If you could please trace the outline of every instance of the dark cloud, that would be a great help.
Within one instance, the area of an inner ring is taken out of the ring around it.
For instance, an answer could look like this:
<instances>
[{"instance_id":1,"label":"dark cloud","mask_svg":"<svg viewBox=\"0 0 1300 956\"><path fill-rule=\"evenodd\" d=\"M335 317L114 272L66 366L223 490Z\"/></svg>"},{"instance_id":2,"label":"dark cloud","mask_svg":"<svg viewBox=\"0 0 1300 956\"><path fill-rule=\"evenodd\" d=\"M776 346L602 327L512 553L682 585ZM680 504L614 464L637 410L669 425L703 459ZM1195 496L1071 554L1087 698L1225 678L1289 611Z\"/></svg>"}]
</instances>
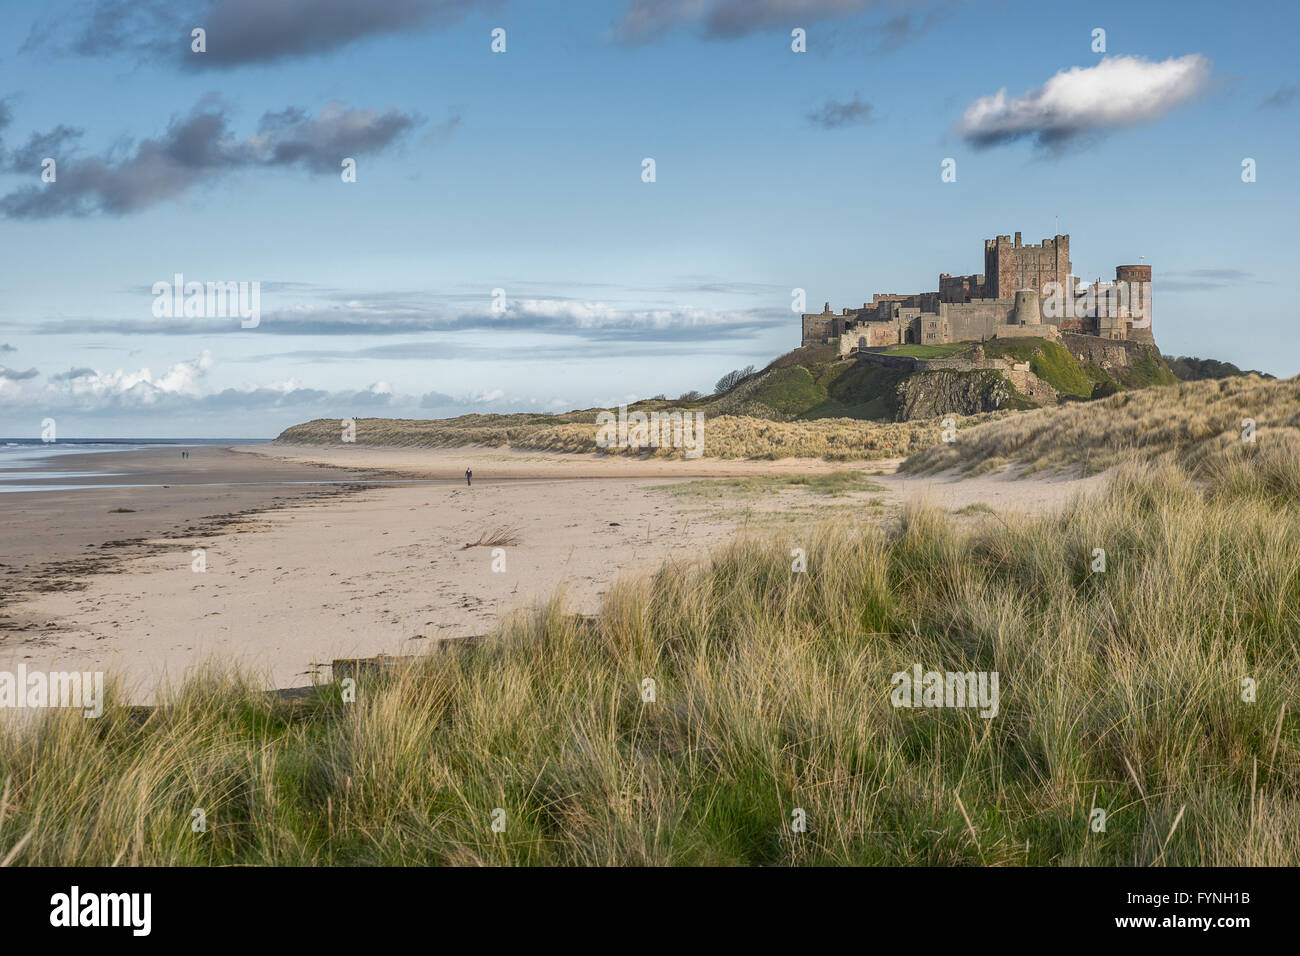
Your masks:
<instances>
[{"instance_id":1,"label":"dark cloud","mask_svg":"<svg viewBox=\"0 0 1300 956\"><path fill-rule=\"evenodd\" d=\"M1285 109L1290 107L1300 95L1300 86L1289 84L1284 84L1268 97L1261 101L1260 109Z\"/></svg>"},{"instance_id":2,"label":"dark cloud","mask_svg":"<svg viewBox=\"0 0 1300 956\"><path fill-rule=\"evenodd\" d=\"M192 55L185 61L193 65L228 66L318 53L342 47L356 40L373 35L401 33L430 26L445 26L478 9L494 9L501 4L482 0L277 0L273 4L262 0L215 0L206 22L208 33L208 60Z\"/></svg>"},{"instance_id":3,"label":"dark cloud","mask_svg":"<svg viewBox=\"0 0 1300 956\"><path fill-rule=\"evenodd\" d=\"M860 14L882 5L878 0L633 0L614 24L613 31L616 39L629 44L647 43L682 28L696 29L706 40L730 40L757 32L775 30L788 31L817 21Z\"/></svg>"},{"instance_id":4,"label":"dark cloud","mask_svg":"<svg viewBox=\"0 0 1300 956\"><path fill-rule=\"evenodd\" d=\"M94 377L97 373L95 369L87 367L72 368L68 372L55 374L49 377L51 381L69 381L82 378Z\"/></svg>"},{"instance_id":5,"label":"dark cloud","mask_svg":"<svg viewBox=\"0 0 1300 956\"><path fill-rule=\"evenodd\" d=\"M825 129L836 129L846 126L872 123L872 104L862 101L856 93L852 100L842 102L830 101L808 114L808 121Z\"/></svg>"},{"instance_id":6,"label":"dark cloud","mask_svg":"<svg viewBox=\"0 0 1300 956\"><path fill-rule=\"evenodd\" d=\"M1214 268L1210 269L1198 269L1169 274L1174 275L1185 275L1200 278L1227 281L1240 281L1253 278L1254 274L1248 271L1234 268Z\"/></svg>"},{"instance_id":7,"label":"dark cloud","mask_svg":"<svg viewBox=\"0 0 1300 956\"><path fill-rule=\"evenodd\" d=\"M1190 291L1208 291L1258 280L1254 273L1236 268L1207 268L1159 273L1152 279L1158 290L1179 292Z\"/></svg>"},{"instance_id":8,"label":"dark cloud","mask_svg":"<svg viewBox=\"0 0 1300 956\"><path fill-rule=\"evenodd\" d=\"M789 290L783 286L771 283L744 282L730 281L704 276L682 278L679 282L666 284L652 291L664 291L674 294L697 294L748 295L772 298L789 294Z\"/></svg>"},{"instance_id":9,"label":"dark cloud","mask_svg":"<svg viewBox=\"0 0 1300 956\"><path fill-rule=\"evenodd\" d=\"M503 0L88 0L50 13L34 25L22 49L31 52L52 48L84 56L132 55L145 60L165 60L190 70L221 69L325 53L367 38L448 26L476 11L493 11L503 6ZM206 53L191 52L191 32L196 26L206 30ZM64 24L74 24L70 34Z\"/></svg>"},{"instance_id":10,"label":"dark cloud","mask_svg":"<svg viewBox=\"0 0 1300 956\"><path fill-rule=\"evenodd\" d=\"M0 345L0 353L5 353L18 351L16 348L6 343Z\"/></svg>"},{"instance_id":11,"label":"dark cloud","mask_svg":"<svg viewBox=\"0 0 1300 956\"><path fill-rule=\"evenodd\" d=\"M452 396L438 392L430 392L421 396L419 403L420 408L444 408L457 405L458 401Z\"/></svg>"},{"instance_id":12,"label":"dark cloud","mask_svg":"<svg viewBox=\"0 0 1300 956\"><path fill-rule=\"evenodd\" d=\"M247 334L307 336L407 335L417 333L481 331L522 332L569 335L583 340L604 342L653 341L696 341L748 337L789 322L789 314L780 309L713 310L677 307L658 309L615 309L600 303L555 299L507 300L505 312L493 312L482 295L475 297L480 306L470 310L434 297L402 299L397 294L382 294L369 298L353 297L339 304L262 311L258 327ZM37 327L43 334L206 335L237 330L237 320L180 317L169 319L68 319L47 321Z\"/></svg>"},{"instance_id":13,"label":"dark cloud","mask_svg":"<svg viewBox=\"0 0 1300 956\"><path fill-rule=\"evenodd\" d=\"M914 42L930 31L931 28L948 18L952 10L947 4L922 13L908 12L898 14L884 21L875 31L877 38L874 48L875 52L885 52L902 47Z\"/></svg>"},{"instance_id":14,"label":"dark cloud","mask_svg":"<svg viewBox=\"0 0 1300 956\"><path fill-rule=\"evenodd\" d=\"M33 133L26 144L4 155L4 167L12 172L31 173L39 171L43 160L48 157L60 162L67 148L83 134L81 130L61 125L46 133Z\"/></svg>"},{"instance_id":15,"label":"dark cloud","mask_svg":"<svg viewBox=\"0 0 1300 956\"><path fill-rule=\"evenodd\" d=\"M40 374L34 367L22 372L0 366L0 379L12 381L20 381L32 379Z\"/></svg>"},{"instance_id":16,"label":"dark cloud","mask_svg":"<svg viewBox=\"0 0 1300 956\"><path fill-rule=\"evenodd\" d=\"M372 111L348 110L337 104L330 104L316 117L308 117L301 110L289 109L277 114L267 113L260 123L254 150L267 165L288 165L299 163L319 172L338 172L343 157L353 157L379 150L393 142L418 122L414 117L395 109L383 114L376 114ZM461 121L456 115L438 128L454 130Z\"/></svg>"},{"instance_id":17,"label":"dark cloud","mask_svg":"<svg viewBox=\"0 0 1300 956\"><path fill-rule=\"evenodd\" d=\"M507 349L434 341L409 340L359 349L306 349L256 355L239 361L253 363L274 362L285 360L314 365L325 363L349 363L359 359L389 361L439 361L462 360L496 363L511 362L563 361L608 358L611 345L605 341L567 341L562 344L542 345L530 344L527 348ZM619 345L618 355L622 358L681 358L681 347L672 341L656 342L633 340ZM734 342L723 339L713 343L692 343L693 355L714 354L734 357L737 351Z\"/></svg>"},{"instance_id":18,"label":"dark cloud","mask_svg":"<svg viewBox=\"0 0 1300 956\"><path fill-rule=\"evenodd\" d=\"M59 161L57 182L23 187L0 197L0 215L13 219L42 219L56 216L129 215L182 195L196 185L243 169L298 166L319 172L339 170L342 159L382 151L422 120L395 109L382 114L372 110L352 109L338 103L329 103L314 117L294 108L264 115L256 133L240 140L229 133L225 109L204 99L186 118L173 120L161 137L142 140L122 159L107 156L71 157ZM77 131L60 126L50 133L35 135L18 157L38 156L45 145L66 143L77 136Z\"/></svg>"}]
</instances>

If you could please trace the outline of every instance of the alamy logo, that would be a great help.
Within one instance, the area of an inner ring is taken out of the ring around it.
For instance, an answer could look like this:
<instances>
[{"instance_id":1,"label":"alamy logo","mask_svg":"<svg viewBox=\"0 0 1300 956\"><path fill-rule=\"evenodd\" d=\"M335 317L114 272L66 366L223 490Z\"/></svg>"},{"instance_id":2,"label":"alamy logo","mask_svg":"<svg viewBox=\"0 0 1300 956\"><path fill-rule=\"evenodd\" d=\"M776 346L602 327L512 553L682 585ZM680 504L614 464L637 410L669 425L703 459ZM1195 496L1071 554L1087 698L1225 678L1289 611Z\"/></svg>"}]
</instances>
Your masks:
<instances>
[{"instance_id":1,"label":"alamy logo","mask_svg":"<svg viewBox=\"0 0 1300 956\"><path fill-rule=\"evenodd\" d=\"M224 318L237 316L241 318L241 328L256 328L260 323L260 282L186 282L182 273L173 275L173 282L162 281L154 283L151 290L155 298L151 313L158 318Z\"/></svg>"},{"instance_id":2,"label":"alamy logo","mask_svg":"<svg viewBox=\"0 0 1300 956\"><path fill-rule=\"evenodd\" d=\"M997 715L999 708L999 672L952 672L922 671L921 665L916 664L910 673L905 671L895 672L891 678L891 701L894 707L980 707L979 716L989 719Z\"/></svg>"},{"instance_id":3,"label":"alamy logo","mask_svg":"<svg viewBox=\"0 0 1300 956\"><path fill-rule=\"evenodd\" d=\"M1048 282L1043 287L1042 316L1049 319L1065 319L1103 317L1132 319L1133 328L1150 327L1151 282L1118 280L1113 283L1091 286L1076 295L1067 295L1062 283L1055 281Z\"/></svg>"},{"instance_id":4,"label":"alamy logo","mask_svg":"<svg viewBox=\"0 0 1300 956\"><path fill-rule=\"evenodd\" d=\"M0 708L31 708L66 707L83 709L85 718L97 718L103 715L103 672L59 672L27 671L26 665L19 663L17 672L0 671Z\"/></svg>"},{"instance_id":5,"label":"alamy logo","mask_svg":"<svg viewBox=\"0 0 1300 956\"><path fill-rule=\"evenodd\" d=\"M704 415L703 411L687 412L628 412L627 405L620 405L617 417L612 411L601 411L596 418L597 429L596 444L602 448L653 448L668 447L684 449L684 457L692 459L702 456Z\"/></svg>"},{"instance_id":6,"label":"alamy logo","mask_svg":"<svg viewBox=\"0 0 1300 956\"><path fill-rule=\"evenodd\" d=\"M51 898L50 925L56 927L130 927L136 937L147 936L151 933L151 893L81 893L78 886L73 885L69 893L56 893Z\"/></svg>"}]
</instances>

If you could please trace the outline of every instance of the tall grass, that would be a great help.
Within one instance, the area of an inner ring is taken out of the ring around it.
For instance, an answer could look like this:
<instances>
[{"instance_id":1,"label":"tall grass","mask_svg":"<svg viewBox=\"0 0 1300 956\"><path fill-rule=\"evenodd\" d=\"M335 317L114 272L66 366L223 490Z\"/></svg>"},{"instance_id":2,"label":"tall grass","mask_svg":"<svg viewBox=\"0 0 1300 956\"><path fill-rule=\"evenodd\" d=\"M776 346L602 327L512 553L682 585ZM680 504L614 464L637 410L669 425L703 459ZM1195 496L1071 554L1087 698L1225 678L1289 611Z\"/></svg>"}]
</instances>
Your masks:
<instances>
[{"instance_id":1,"label":"tall grass","mask_svg":"<svg viewBox=\"0 0 1300 956\"><path fill-rule=\"evenodd\" d=\"M895 526L825 526L794 538L741 540L703 564L679 563L613 588L594 623L563 615L560 601L506 622L492 640L429 655L410 667L359 678L355 703L345 703L336 684L299 703L267 698L239 679L210 672L187 683L146 719L112 705L98 721L59 711L0 740L0 773L11 787L0 829L0 859L29 832L16 864L549 864L1294 865L1300 862L1300 510L1278 490L1295 487L1300 459L1267 474L1240 468L1202 483L1174 464L1123 466L1106 493L1046 518L983 516L955 521L930 508L911 508ZM1000 673L1000 712L989 720L968 709L894 709L889 677L917 663L925 669ZM1093 807L1107 811L1104 833L1088 826ZM792 572L793 547L807 551L807 571ZM1089 571L1096 547L1106 549L1106 572ZM193 809L205 809L207 832L192 831ZM794 809L806 811L807 832L790 829ZM1256 683L1255 701L1243 701L1243 678ZM654 702L642 700L645 678L655 681Z\"/></svg>"},{"instance_id":2,"label":"tall grass","mask_svg":"<svg viewBox=\"0 0 1300 956\"><path fill-rule=\"evenodd\" d=\"M904 457L940 441L942 419L889 423L840 418L784 422L738 415L708 416L704 423L702 453L706 457L776 459L796 457L854 460ZM468 416L445 420L356 419L356 444L405 447L453 447L477 445L566 452L680 458L685 452L682 448L636 449L598 446L594 411L563 416ZM332 445L340 443L339 420L329 419L298 424L283 431L276 441L295 444ZM961 428L1006 413L989 413L977 416L952 416ZM645 409L674 403L643 402L637 407ZM589 417L588 421L574 421L574 417Z\"/></svg>"},{"instance_id":3,"label":"tall grass","mask_svg":"<svg viewBox=\"0 0 1300 956\"><path fill-rule=\"evenodd\" d=\"M1076 467L1097 473L1135 456L1147 461L1161 455L1188 466L1201 477L1237 461L1253 472L1249 463L1256 454L1276 455L1282 463L1300 454L1300 377L1278 382L1251 375L1227 379L1197 381L1120 393L1108 399L1022 413L959 431L955 442L938 444L912 457L903 467L910 472L931 473L952 467L969 473L1014 464L1032 472ZM1243 441L1248 419L1255 424L1254 442Z\"/></svg>"}]
</instances>

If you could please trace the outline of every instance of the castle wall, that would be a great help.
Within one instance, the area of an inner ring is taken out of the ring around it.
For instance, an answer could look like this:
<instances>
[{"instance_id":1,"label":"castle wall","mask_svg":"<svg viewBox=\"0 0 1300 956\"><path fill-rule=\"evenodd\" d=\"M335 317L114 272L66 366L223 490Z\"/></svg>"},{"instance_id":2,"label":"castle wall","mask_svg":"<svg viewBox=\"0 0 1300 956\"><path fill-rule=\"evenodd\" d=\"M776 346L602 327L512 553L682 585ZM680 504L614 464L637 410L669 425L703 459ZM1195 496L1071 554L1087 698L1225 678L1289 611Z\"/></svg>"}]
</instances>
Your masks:
<instances>
[{"instance_id":1,"label":"castle wall","mask_svg":"<svg viewBox=\"0 0 1300 956\"><path fill-rule=\"evenodd\" d=\"M1016 338L1041 338L1054 341L1059 340L1060 335L1056 327L1050 324L1030 325L1008 325L997 326L994 331L994 337L1001 339Z\"/></svg>"},{"instance_id":2,"label":"castle wall","mask_svg":"<svg viewBox=\"0 0 1300 956\"><path fill-rule=\"evenodd\" d=\"M926 359L919 359L907 356L876 352L864 352L858 358L870 365L908 371L970 371L993 367L988 362L946 358Z\"/></svg>"},{"instance_id":3,"label":"castle wall","mask_svg":"<svg viewBox=\"0 0 1300 956\"><path fill-rule=\"evenodd\" d=\"M864 345L869 348L875 348L903 343L905 339L903 333L907 324L892 320L887 322L865 321L846 327L840 337L839 353L846 356L854 349Z\"/></svg>"},{"instance_id":4,"label":"castle wall","mask_svg":"<svg viewBox=\"0 0 1300 956\"><path fill-rule=\"evenodd\" d=\"M1131 366L1144 351L1141 343L1109 340L1093 335L1062 333L1060 342L1082 363L1090 363L1107 370Z\"/></svg>"},{"instance_id":5,"label":"castle wall","mask_svg":"<svg viewBox=\"0 0 1300 956\"><path fill-rule=\"evenodd\" d=\"M985 297L985 276L981 274L954 276L942 273L939 278L939 290L938 299L943 302L956 303L968 302L972 300Z\"/></svg>"},{"instance_id":6,"label":"castle wall","mask_svg":"<svg viewBox=\"0 0 1300 956\"><path fill-rule=\"evenodd\" d=\"M822 344L827 340L840 334L841 326L839 322L839 317L832 313L802 314L802 346Z\"/></svg>"},{"instance_id":7,"label":"castle wall","mask_svg":"<svg viewBox=\"0 0 1300 956\"><path fill-rule=\"evenodd\" d=\"M938 317L945 322L948 337L942 341L958 342L963 341L981 341L993 336L998 325L1006 325L1014 307L1014 301L1010 299L982 299L964 303L940 303ZM923 317L923 333L927 323Z\"/></svg>"},{"instance_id":8,"label":"castle wall","mask_svg":"<svg viewBox=\"0 0 1300 956\"><path fill-rule=\"evenodd\" d=\"M1037 245L1022 245L1021 233L985 240L985 273L961 276L939 275L939 292L909 294L877 293L860 309L844 309L842 314L831 313L828 302L823 313L802 315L803 345L822 343L839 336L841 355L863 345L873 348L898 343L938 344L1037 335L1053 338L1059 333L1085 333L1107 340L1155 344L1151 328L1150 265L1125 265L1116 267L1116 282L1146 290L1133 309L1121 309L1117 315L1102 314L1091 305L1082 313L1071 307L1069 316L1051 315L1041 299L1049 283L1058 283L1070 306L1076 306L1077 284L1071 273L1068 235L1058 235ZM1019 294L1030 289L1038 295Z\"/></svg>"}]
</instances>

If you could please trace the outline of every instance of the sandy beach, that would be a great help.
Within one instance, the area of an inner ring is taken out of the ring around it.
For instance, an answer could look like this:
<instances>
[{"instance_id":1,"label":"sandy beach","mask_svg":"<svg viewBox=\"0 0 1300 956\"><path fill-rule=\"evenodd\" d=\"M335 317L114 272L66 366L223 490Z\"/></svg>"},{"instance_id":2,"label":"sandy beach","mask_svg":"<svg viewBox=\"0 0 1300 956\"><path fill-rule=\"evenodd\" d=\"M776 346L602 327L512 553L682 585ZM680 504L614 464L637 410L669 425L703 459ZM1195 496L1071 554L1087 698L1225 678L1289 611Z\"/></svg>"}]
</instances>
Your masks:
<instances>
[{"instance_id":1,"label":"sandy beach","mask_svg":"<svg viewBox=\"0 0 1300 956\"><path fill-rule=\"evenodd\" d=\"M114 473L108 488L1 494L0 570L6 585L0 612L0 669L101 670L122 677L138 702L150 702L160 684L207 660L238 663L275 687L299 687L327 678L334 657L415 654L441 639L487 633L500 616L561 594L570 613L595 613L606 590L621 575L650 572L667 560L696 561L744 530L783 535L795 546L802 531L824 520L890 520L907 501L922 500L950 511L981 502L998 511L1048 512L1105 480L1036 477L1015 481L1004 476L912 478L895 474L898 462L839 462L634 459L477 448L448 449L284 446L275 444L203 448L182 466L173 452L139 451L85 456L76 467ZM789 486L755 494L701 485L706 479L829 473L845 469L871 476L872 489L831 496ZM505 537L501 551L476 542ZM466 467L474 469L473 487L464 484ZM199 549L204 570L194 570Z\"/></svg>"}]
</instances>

